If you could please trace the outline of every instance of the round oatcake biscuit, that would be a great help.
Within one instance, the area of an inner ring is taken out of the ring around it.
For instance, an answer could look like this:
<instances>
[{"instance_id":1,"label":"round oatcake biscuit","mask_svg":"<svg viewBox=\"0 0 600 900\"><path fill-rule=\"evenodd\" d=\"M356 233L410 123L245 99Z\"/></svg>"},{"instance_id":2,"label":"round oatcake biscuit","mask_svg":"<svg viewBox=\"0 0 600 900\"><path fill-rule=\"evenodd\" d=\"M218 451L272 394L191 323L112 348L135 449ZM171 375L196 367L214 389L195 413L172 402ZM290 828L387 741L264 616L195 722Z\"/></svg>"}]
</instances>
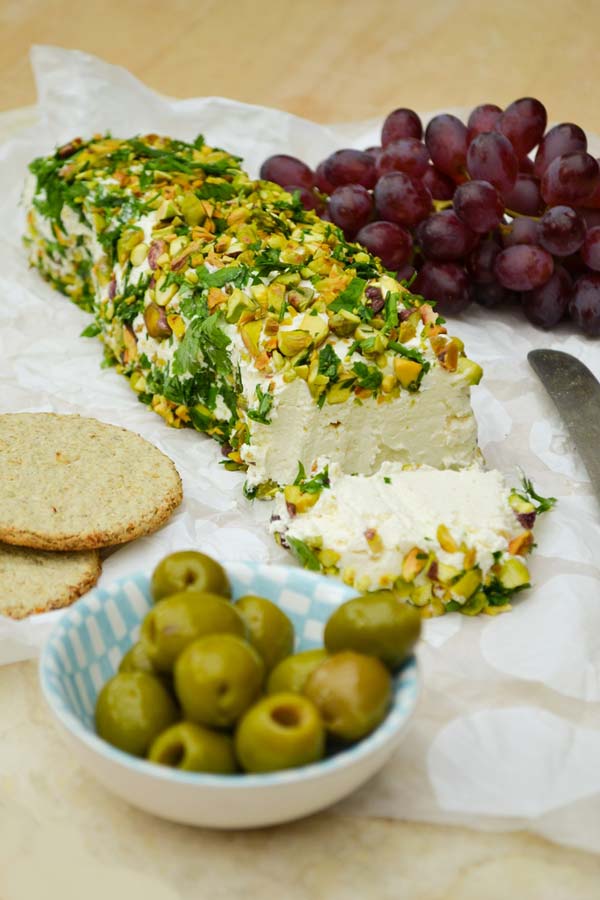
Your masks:
<instances>
[{"instance_id":1,"label":"round oatcake biscuit","mask_svg":"<svg viewBox=\"0 0 600 900\"><path fill-rule=\"evenodd\" d=\"M99 553L95 550L74 552L53 552L23 548L0 544L0 615L21 619L35 613L41 613L69 605L94 585L98 579L101 569Z\"/></svg>"},{"instance_id":2,"label":"round oatcake biscuit","mask_svg":"<svg viewBox=\"0 0 600 900\"><path fill-rule=\"evenodd\" d=\"M165 522L182 500L181 479L172 461L155 447L136 433L85 417L47 413L17 413L0 415L0 540L10 544L45 550L83 550L123 543L153 532Z\"/></svg>"}]
</instances>

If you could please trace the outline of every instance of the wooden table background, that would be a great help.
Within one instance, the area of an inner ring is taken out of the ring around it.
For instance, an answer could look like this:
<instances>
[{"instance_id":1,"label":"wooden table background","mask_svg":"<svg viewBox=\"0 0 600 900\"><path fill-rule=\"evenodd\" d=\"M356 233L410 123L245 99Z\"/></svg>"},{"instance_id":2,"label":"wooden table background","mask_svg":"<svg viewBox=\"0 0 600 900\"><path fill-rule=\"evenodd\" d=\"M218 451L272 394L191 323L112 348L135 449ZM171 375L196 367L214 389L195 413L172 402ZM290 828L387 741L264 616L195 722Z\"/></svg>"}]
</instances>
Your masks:
<instances>
[{"instance_id":1,"label":"wooden table background","mask_svg":"<svg viewBox=\"0 0 600 900\"><path fill-rule=\"evenodd\" d=\"M322 122L380 117L401 104L423 111L488 102L504 103L523 95L535 95L547 105L550 121L572 121L600 134L600 106L596 99L600 0L506 0L502 3L450 0L399 2L392 0L194 0L93 0L75 4L66 0L0 0L0 111L33 103L36 97L27 55L31 43L49 43L88 51L127 68L156 90L178 97L216 94L281 108ZM368 819L345 819L330 813L274 830L232 835L182 828L148 817L111 797L69 761L39 697L34 662L0 669L0 900L129 898L133 900L266 897L356 900L405 897L416 900L503 900L512 894L531 900L590 900L597 897L600 860L523 834L488 835L463 829Z\"/></svg>"},{"instance_id":2,"label":"wooden table background","mask_svg":"<svg viewBox=\"0 0 600 900\"><path fill-rule=\"evenodd\" d=\"M342 121L383 115L398 105L424 111L491 101L503 105L523 95L534 95L546 104L551 121L572 121L600 133L600 104L596 101L599 64L600 4L597 0L486 0L226 0L90 0L73 4L68 0L0 0L0 110L34 102L35 92L27 53L31 43L49 43L87 51L126 67L152 87L172 96L220 95L281 108L318 121Z\"/></svg>"}]
</instances>

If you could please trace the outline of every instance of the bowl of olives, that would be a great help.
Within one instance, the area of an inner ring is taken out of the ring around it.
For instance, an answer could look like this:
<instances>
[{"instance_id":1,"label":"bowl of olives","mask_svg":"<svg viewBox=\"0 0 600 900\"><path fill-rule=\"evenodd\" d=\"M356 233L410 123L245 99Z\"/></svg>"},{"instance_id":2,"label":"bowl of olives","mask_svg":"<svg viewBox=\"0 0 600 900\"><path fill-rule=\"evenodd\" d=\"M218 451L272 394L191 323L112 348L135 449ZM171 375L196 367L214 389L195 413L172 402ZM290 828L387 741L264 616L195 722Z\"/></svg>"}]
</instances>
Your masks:
<instances>
[{"instance_id":1,"label":"bowl of olives","mask_svg":"<svg viewBox=\"0 0 600 900\"><path fill-rule=\"evenodd\" d=\"M418 679L413 648L421 631L419 614L386 591L356 597L356 591L324 576L298 568L249 562L222 565L197 551L181 551L160 561L153 572L139 572L91 591L61 617L42 652L39 671L43 693L76 758L108 789L140 809L180 823L232 829L271 825L302 817L332 804L363 784L384 765L404 735L417 701Z\"/></svg>"}]
</instances>

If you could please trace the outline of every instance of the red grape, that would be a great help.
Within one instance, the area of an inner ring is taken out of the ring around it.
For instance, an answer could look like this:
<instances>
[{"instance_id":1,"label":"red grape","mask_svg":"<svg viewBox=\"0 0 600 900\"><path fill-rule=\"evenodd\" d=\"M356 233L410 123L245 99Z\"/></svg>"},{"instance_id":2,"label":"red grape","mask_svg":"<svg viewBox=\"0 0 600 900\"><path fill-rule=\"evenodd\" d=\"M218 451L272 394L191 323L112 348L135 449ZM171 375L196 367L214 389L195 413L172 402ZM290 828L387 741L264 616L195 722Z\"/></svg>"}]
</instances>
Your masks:
<instances>
[{"instance_id":1,"label":"red grape","mask_svg":"<svg viewBox=\"0 0 600 900\"><path fill-rule=\"evenodd\" d=\"M553 205L564 203L569 204L575 204L587 197L596 189L600 175L600 171L597 161L584 151L577 151L561 155L552 160L543 174L541 184L541 192L544 199L548 204Z\"/></svg>"},{"instance_id":2,"label":"red grape","mask_svg":"<svg viewBox=\"0 0 600 900\"><path fill-rule=\"evenodd\" d=\"M469 116L467 124L468 132L467 139L469 144L478 134L493 131L499 117L502 113L502 109L497 105L488 103L480 105L474 108Z\"/></svg>"},{"instance_id":3,"label":"red grape","mask_svg":"<svg viewBox=\"0 0 600 900\"><path fill-rule=\"evenodd\" d=\"M488 239L480 242L468 256L466 265L467 271L476 284L488 284L495 281L494 268L495 260L500 251L500 247L496 241L492 239Z\"/></svg>"},{"instance_id":4,"label":"red grape","mask_svg":"<svg viewBox=\"0 0 600 900\"><path fill-rule=\"evenodd\" d=\"M429 165L421 178L422 183L430 192L433 198L437 200L448 200L452 199L456 187L456 183L433 166Z\"/></svg>"},{"instance_id":5,"label":"red grape","mask_svg":"<svg viewBox=\"0 0 600 900\"><path fill-rule=\"evenodd\" d=\"M323 209L323 204L319 196L315 193L314 189L310 189L302 185L285 185L284 189L292 194L297 191L299 194L300 201L305 209L310 210L315 210L319 211Z\"/></svg>"},{"instance_id":6,"label":"red grape","mask_svg":"<svg viewBox=\"0 0 600 900\"><path fill-rule=\"evenodd\" d=\"M331 154L324 162L323 172L327 181L336 187L347 184L357 184L367 188L373 188L376 180L375 162L372 156L362 151L351 149L341 149Z\"/></svg>"},{"instance_id":7,"label":"red grape","mask_svg":"<svg viewBox=\"0 0 600 900\"><path fill-rule=\"evenodd\" d=\"M540 229L539 222L533 219L525 217L518 217L513 220L508 230L504 231L502 237L502 243L505 248L511 246L522 244L539 244L539 239Z\"/></svg>"},{"instance_id":8,"label":"red grape","mask_svg":"<svg viewBox=\"0 0 600 900\"><path fill-rule=\"evenodd\" d=\"M572 320L585 332L591 336L600 336L600 273L593 272L582 276L575 282L572 296L569 306L569 314Z\"/></svg>"},{"instance_id":9,"label":"red grape","mask_svg":"<svg viewBox=\"0 0 600 900\"><path fill-rule=\"evenodd\" d=\"M412 236L408 230L394 223L385 221L374 221L362 227L354 239L372 253L380 258L384 266L389 270L397 270L407 263L411 256L413 243Z\"/></svg>"},{"instance_id":10,"label":"red grape","mask_svg":"<svg viewBox=\"0 0 600 900\"><path fill-rule=\"evenodd\" d=\"M517 179L518 167L518 159L509 140L502 134L492 132L478 135L469 146L467 156L467 168L471 178L490 182L501 194L506 194L512 189Z\"/></svg>"},{"instance_id":11,"label":"red grape","mask_svg":"<svg viewBox=\"0 0 600 900\"><path fill-rule=\"evenodd\" d=\"M505 305L519 297L516 293L507 289L496 281L492 281L488 283L475 284L474 289L474 298L477 303L487 308L491 308L501 305Z\"/></svg>"},{"instance_id":12,"label":"red grape","mask_svg":"<svg viewBox=\"0 0 600 900\"><path fill-rule=\"evenodd\" d=\"M578 126L572 123L562 123L551 128L542 139L536 154L534 166L534 172L536 176L541 177L548 166L556 157L573 152L587 150L587 139L583 130Z\"/></svg>"},{"instance_id":13,"label":"red grape","mask_svg":"<svg viewBox=\"0 0 600 900\"><path fill-rule=\"evenodd\" d=\"M533 175L534 173L534 163L529 156L525 156L519 160L519 172L521 173Z\"/></svg>"},{"instance_id":14,"label":"red grape","mask_svg":"<svg viewBox=\"0 0 600 900\"><path fill-rule=\"evenodd\" d=\"M587 228L592 228L600 224L600 209L590 209L583 207L576 207L575 210L586 223Z\"/></svg>"},{"instance_id":15,"label":"red grape","mask_svg":"<svg viewBox=\"0 0 600 900\"><path fill-rule=\"evenodd\" d=\"M581 250L571 255L560 259L560 264L568 273L572 281L579 277L580 275L588 273L588 270L581 256Z\"/></svg>"},{"instance_id":16,"label":"red grape","mask_svg":"<svg viewBox=\"0 0 600 900\"><path fill-rule=\"evenodd\" d=\"M335 186L328 181L324 174L325 161L320 162L315 171L315 183L317 188L322 192L329 195L335 190Z\"/></svg>"},{"instance_id":17,"label":"red grape","mask_svg":"<svg viewBox=\"0 0 600 900\"><path fill-rule=\"evenodd\" d=\"M475 234L457 215L454 210L446 209L430 216L418 225L416 236L425 259L444 261L458 260L464 258L472 249L477 239Z\"/></svg>"},{"instance_id":18,"label":"red grape","mask_svg":"<svg viewBox=\"0 0 600 900\"><path fill-rule=\"evenodd\" d=\"M473 180L465 183L456 188L453 201L454 208L459 218L473 231L477 233L484 233L496 227L502 220L504 212L504 203L497 191L489 182Z\"/></svg>"},{"instance_id":19,"label":"red grape","mask_svg":"<svg viewBox=\"0 0 600 900\"><path fill-rule=\"evenodd\" d=\"M562 266L556 266L554 272L548 281L540 287L522 294L522 305L525 315L532 323L546 329L554 327L564 316L567 310L571 293L572 283L570 276Z\"/></svg>"},{"instance_id":20,"label":"red grape","mask_svg":"<svg viewBox=\"0 0 600 900\"><path fill-rule=\"evenodd\" d=\"M412 179L403 172L391 172L381 177L375 186L374 195L375 204L380 218L405 226L413 226L426 217L431 210L432 204L431 195L420 181Z\"/></svg>"},{"instance_id":21,"label":"red grape","mask_svg":"<svg viewBox=\"0 0 600 900\"><path fill-rule=\"evenodd\" d=\"M499 118L496 124L496 129L509 139L514 148L516 153L519 158L526 156L529 151L539 143L543 136L547 121L547 115L546 110L542 103L534 98L522 98L515 101L508 106Z\"/></svg>"},{"instance_id":22,"label":"red grape","mask_svg":"<svg viewBox=\"0 0 600 900\"><path fill-rule=\"evenodd\" d=\"M381 260L383 266L429 300L438 302L440 313L460 313L474 300L485 308L519 302L526 317L537 326L551 329L567 314L586 333L600 336L600 162L587 153L587 138L581 127L567 121L545 131L547 114L542 102L526 96L504 108L488 102L472 108L466 125L451 113L435 115L425 129L417 113L407 108L394 109L384 120L380 144L362 151L349 148L334 151L312 171L302 160L286 154L276 154L263 161L259 177L275 182L298 197L302 205L342 230L347 240L355 241Z\"/></svg>"},{"instance_id":23,"label":"red grape","mask_svg":"<svg viewBox=\"0 0 600 900\"><path fill-rule=\"evenodd\" d=\"M468 278L463 268L452 262L431 262L427 261L419 272L412 287L413 292L420 294L428 300L438 301L436 309L444 315L448 314L452 315L461 313L471 302L472 294Z\"/></svg>"},{"instance_id":24,"label":"red grape","mask_svg":"<svg viewBox=\"0 0 600 900\"><path fill-rule=\"evenodd\" d=\"M545 212L540 221L540 233L539 242L542 247L557 256L567 256L577 251L583 244L586 231L585 223L570 206L553 206Z\"/></svg>"},{"instance_id":25,"label":"red grape","mask_svg":"<svg viewBox=\"0 0 600 900\"><path fill-rule=\"evenodd\" d=\"M310 188L314 187L314 176L312 170L303 162L295 157L284 154L277 154L266 159L263 163L260 170L260 178L269 181L276 183L283 187L287 185L300 185Z\"/></svg>"},{"instance_id":26,"label":"red grape","mask_svg":"<svg viewBox=\"0 0 600 900\"><path fill-rule=\"evenodd\" d=\"M420 140L423 134L423 129L421 121L417 113L412 110L404 108L398 108L390 113L385 120L382 129L381 142L384 147L388 144L399 139L411 137Z\"/></svg>"},{"instance_id":27,"label":"red grape","mask_svg":"<svg viewBox=\"0 0 600 900\"><path fill-rule=\"evenodd\" d=\"M600 226L596 226L588 229L581 251L581 256L586 265L591 269L596 271L600 271Z\"/></svg>"},{"instance_id":28,"label":"red grape","mask_svg":"<svg viewBox=\"0 0 600 900\"><path fill-rule=\"evenodd\" d=\"M582 206L586 208L596 209L600 209L600 179L599 179L595 189L593 190L591 194L580 201ZM597 162L600 169L600 158L597 158Z\"/></svg>"},{"instance_id":29,"label":"red grape","mask_svg":"<svg viewBox=\"0 0 600 900\"><path fill-rule=\"evenodd\" d=\"M536 216L540 214L544 206L540 191L540 185L538 179L528 174L518 173L516 183L511 190L504 194L506 208L526 216Z\"/></svg>"},{"instance_id":30,"label":"red grape","mask_svg":"<svg viewBox=\"0 0 600 900\"><path fill-rule=\"evenodd\" d=\"M398 281L404 281L408 282L412 279L416 272L415 266L407 263L398 270L396 277Z\"/></svg>"},{"instance_id":31,"label":"red grape","mask_svg":"<svg viewBox=\"0 0 600 900\"><path fill-rule=\"evenodd\" d=\"M467 152L467 128L459 119L452 115L443 114L434 117L428 124L425 134L425 142L432 161L437 168L445 174L455 179L463 179Z\"/></svg>"},{"instance_id":32,"label":"red grape","mask_svg":"<svg viewBox=\"0 0 600 900\"><path fill-rule=\"evenodd\" d=\"M342 229L346 237L350 238L370 220L373 210L373 204L372 197L369 191L360 184L348 184L336 188L329 200L329 211L332 221Z\"/></svg>"},{"instance_id":33,"label":"red grape","mask_svg":"<svg viewBox=\"0 0 600 900\"><path fill-rule=\"evenodd\" d=\"M427 149L423 143L413 138L404 138L390 143L385 147L377 162L377 173L379 177L391 171L402 171L414 178L419 178L424 174L429 165L429 155Z\"/></svg>"},{"instance_id":34,"label":"red grape","mask_svg":"<svg viewBox=\"0 0 600 900\"><path fill-rule=\"evenodd\" d=\"M500 253L496 260L494 269L496 277L501 284L511 290L522 291L530 290L540 286L546 282L552 274L554 266L553 258L547 251L538 246L526 244L519 244L507 248Z\"/></svg>"},{"instance_id":35,"label":"red grape","mask_svg":"<svg viewBox=\"0 0 600 900\"><path fill-rule=\"evenodd\" d=\"M374 159L376 166L378 163L380 158L383 151L383 147L379 146L373 146L366 148L365 152Z\"/></svg>"}]
</instances>

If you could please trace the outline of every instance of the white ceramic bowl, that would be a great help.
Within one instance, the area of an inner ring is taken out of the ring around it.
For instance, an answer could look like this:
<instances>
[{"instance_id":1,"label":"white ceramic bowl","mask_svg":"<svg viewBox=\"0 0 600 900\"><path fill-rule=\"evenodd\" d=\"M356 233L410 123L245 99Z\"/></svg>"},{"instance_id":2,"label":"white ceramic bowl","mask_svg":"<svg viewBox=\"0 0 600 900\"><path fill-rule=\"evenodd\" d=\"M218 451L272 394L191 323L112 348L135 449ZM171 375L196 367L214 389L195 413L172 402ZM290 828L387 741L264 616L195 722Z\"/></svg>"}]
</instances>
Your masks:
<instances>
[{"instance_id":1,"label":"white ceramic bowl","mask_svg":"<svg viewBox=\"0 0 600 900\"><path fill-rule=\"evenodd\" d=\"M223 776L183 772L146 762L116 749L94 734L94 711L96 696L106 680L116 672L120 659L138 636L140 622L151 605L148 575L139 572L106 588L96 588L70 608L55 627L43 651L40 663L41 687L52 712L68 738L74 755L106 788L137 807L173 821L204 826L235 829L270 825L296 819L328 806L358 788L385 764L404 734L416 702L418 689L416 661L412 657L395 676L393 705L383 723L364 740L320 762L305 767L267 774ZM323 576L297 568L273 566L257 563L239 563L226 566L235 598L249 592L267 597L284 609L295 625L298 651L321 646L324 625L333 609L355 593L351 589Z\"/></svg>"}]
</instances>

